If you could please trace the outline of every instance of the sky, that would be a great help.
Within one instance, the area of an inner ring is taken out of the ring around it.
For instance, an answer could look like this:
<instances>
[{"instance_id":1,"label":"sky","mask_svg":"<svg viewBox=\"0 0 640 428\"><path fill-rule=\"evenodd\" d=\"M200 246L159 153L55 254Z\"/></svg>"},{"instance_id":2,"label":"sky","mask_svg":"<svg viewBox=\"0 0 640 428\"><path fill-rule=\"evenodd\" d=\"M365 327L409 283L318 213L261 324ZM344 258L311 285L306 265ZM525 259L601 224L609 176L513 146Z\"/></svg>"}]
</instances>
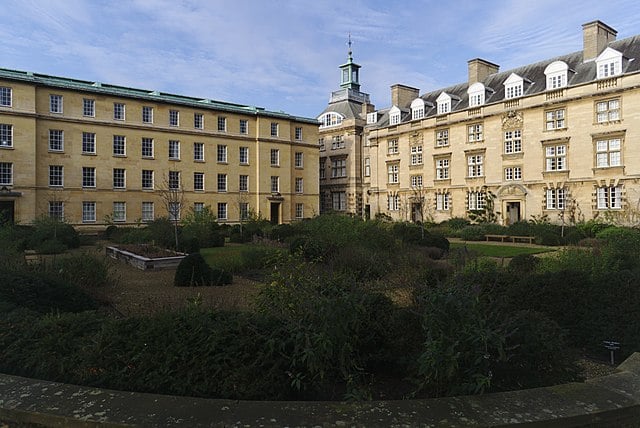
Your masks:
<instances>
[{"instance_id":1,"label":"sky","mask_svg":"<svg viewBox=\"0 0 640 428\"><path fill-rule=\"evenodd\" d=\"M326 107L331 91L339 89L339 65L346 63L350 33L354 60L362 66L360 74L361 91L371 94L371 102L381 109L390 106L390 86L398 83L419 88L420 94L467 81L467 60L481 58L499 65L502 71L582 49L582 24L599 19L618 31L618 39L640 34L640 4L635 0L399 0L315 0L0 0L0 68L19 70L256 106L304 117L317 117Z\"/></svg>"}]
</instances>

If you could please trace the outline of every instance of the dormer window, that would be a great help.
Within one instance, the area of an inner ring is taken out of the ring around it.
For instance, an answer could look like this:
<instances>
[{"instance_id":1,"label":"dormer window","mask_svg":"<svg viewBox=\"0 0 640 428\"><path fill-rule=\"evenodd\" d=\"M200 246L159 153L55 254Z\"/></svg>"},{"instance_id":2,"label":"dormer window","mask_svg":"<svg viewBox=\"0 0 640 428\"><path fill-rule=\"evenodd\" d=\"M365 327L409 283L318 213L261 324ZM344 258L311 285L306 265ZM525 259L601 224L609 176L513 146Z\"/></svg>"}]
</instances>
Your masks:
<instances>
[{"instance_id":1,"label":"dormer window","mask_svg":"<svg viewBox=\"0 0 640 428\"><path fill-rule=\"evenodd\" d=\"M510 99L520 97L523 95L523 87L524 79L516 74L512 73L507 79L504 83L505 89L505 98Z\"/></svg>"},{"instance_id":2,"label":"dormer window","mask_svg":"<svg viewBox=\"0 0 640 428\"><path fill-rule=\"evenodd\" d=\"M394 106L390 109L389 114L389 121L390 125L396 125L400 123L401 116L401 112L399 108L396 106Z\"/></svg>"},{"instance_id":3,"label":"dormer window","mask_svg":"<svg viewBox=\"0 0 640 428\"><path fill-rule=\"evenodd\" d=\"M320 116L318 120L320 121L320 128L323 128L335 126L342 124L343 116L337 113L333 112L329 112Z\"/></svg>"},{"instance_id":4,"label":"dormer window","mask_svg":"<svg viewBox=\"0 0 640 428\"><path fill-rule=\"evenodd\" d=\"M368 113L367 116L367 124L376 124L378 120L377 113L375 110L374 112Z\"/></svg>"},{"instance_id":5,"label":"dormer window","mask_svg":"<svg viewBox=\"0 0 640 428\"><path fill-rule=\"evenodd\" d=\"M607 48L596 58L597 72L597 79L607 78L618 75L622 73L622 53L619 52L611 48Z\"/></svg>"},{"instance_id":6,"label":"dormer window","mask_svg":"<svg viewBox=\"0 0 640 428\"><path fill-rule=\"evenodd\" d=\"M561 61L554 61L546 67L544 73L546 77L546 90L553 90L565 87L567 84L568 76L567 78L568 66L565 62Z\"/></svg>"},{"instance_id":7,"label":"dormer window","mask_svg":"<svg viewBox=\"0 0 640 428\"><path fill-rule=\"evenodd\" d=\"M436 100L437 104L437 113L440 114L445 114L450 112L451 110L451 96L444 92L442 92L438 97Z\"/></svg>"},{"instance_id":8,"label":"dormer window","mask_svg":"<svg viewBox=\"0 0 640 428\"><path fill-rule=\"evenodd\" d=\"M417 98L411 103L412 119L413 120L417 120L421 119L425 117L425 104L423 99L419 98Z\"/></svg>"},{"instance_id":9,"label":"dormer window","mask_svg":"<svg viewBox=\"0 0 640 428\"><path fill-rule=\"evenodd\" d=\"M477 107L483 105L485 102L485 88L483 84L479 82L476 82L468 88L467 92L469 97L469 107Z\"/></svg>"}]
</instances>

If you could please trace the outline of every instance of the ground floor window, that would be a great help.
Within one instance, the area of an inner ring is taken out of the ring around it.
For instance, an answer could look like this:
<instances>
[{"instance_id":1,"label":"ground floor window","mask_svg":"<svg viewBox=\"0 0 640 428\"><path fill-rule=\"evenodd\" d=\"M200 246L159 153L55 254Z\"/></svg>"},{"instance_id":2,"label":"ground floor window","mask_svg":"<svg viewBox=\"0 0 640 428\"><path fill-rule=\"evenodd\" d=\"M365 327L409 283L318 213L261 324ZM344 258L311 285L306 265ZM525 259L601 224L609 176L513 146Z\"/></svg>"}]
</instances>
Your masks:
<instances>
[{"instance_id":1,"label":"ground floor window","mask_svg":"<svg viewBox=\"0 0 640 428\"><path fill-rule=\"evenodd\" d=\"M331 194L332 198L332 207L334 211L345 211L346 209L346 192L334 192Z\"/></svg>"}]
</instances>

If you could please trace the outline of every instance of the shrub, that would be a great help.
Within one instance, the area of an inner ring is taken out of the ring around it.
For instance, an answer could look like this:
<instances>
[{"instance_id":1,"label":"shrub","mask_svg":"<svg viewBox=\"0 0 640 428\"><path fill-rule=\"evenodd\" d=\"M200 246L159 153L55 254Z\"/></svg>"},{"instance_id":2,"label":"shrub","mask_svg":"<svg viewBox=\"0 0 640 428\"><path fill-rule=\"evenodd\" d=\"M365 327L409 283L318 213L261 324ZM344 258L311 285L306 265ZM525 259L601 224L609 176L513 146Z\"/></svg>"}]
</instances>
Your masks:
<instances>
[{"instance_id":1,"label":"shrub","mask_svg":"<svg viewBox=\"0 0 640 428\"><path fill-rule=\"evenodd\" d=\"M513 257L509 263L508 267L511 271L515 273L528 274L534 272L539 263L539 259L531 254L520 254Z\"/></svg>"},{"instance_id":2,"label":"shrub","mask_svg":"<svg viewBox=\"0 0 640 428\"><path fill-rule=\"evenodd\" d=\"M52 277L51 275L24 270L22 271L0 271L0 301L41 313L48 313L52 311L73 312L95 309L99 307L93 299L79 289Z\"/></svg>"},{"instance_id":3,"label":"shrub","mask_svg":"<svg viewBox=\"0 0 640 428\"><path fill-rule=\"evenodd\" d=\"M480 225L473 225L471 226L467 226L462 229L460 233L460 239L467 241L480 241L485 239L486 232L484 227Z\"/></svg>"},{"instance_id":4,"label":"shrub","mask_svg":"<svg viewBox=\"0 0 640 428\"><path fill-rule=\"evenodd\" d=\"M48 272L65 282L80 287L98 287L108 285L112 283L110 270L112 266L110 260L101 255L85 254L75 254L55 259L50 265L44 264L42 265L45 272Z\"/></svg>"},{"instance_id":5,"label":"shrub","mask_svg":"<svg viewBox=\"0 0 640 428\"><path fill-rule=\"evenodd\" d=\"M61 240L55 239L47 239L38 243L35 247L36 251L41 254L60 254L66 251L68 247Z\"/></svg>"},{"instance_id":6,"label":"shrub","mask_svg":"<svg viewBox=\"0 0 640 428\"><path fill-rule=\"evenodd\" d=\"M418 245L425 247L432 247L437 248L441 250L441 256L449 252L450 245L449 241L443 236L429 233L425 233L425 236L418 241Z\"/></svg>"},{"instance_id":7,"label":"shrub","mask_svg":"<svg viewBox=\"0 0 640 428\"><path fill-rule=\"evenodd\" d=\"M200 253L192 253L185 257L179 264L174 277L174 286L205 286L230 284L232 281L231 274L219 268L211 268L206 262Z\"/></svg>"},{"instance_id":8,"label":"shrub","mask_svg":"<svg viewBox=\"0 0 640 428\"><path fill-rule=\"evenodd\" d=\"M545 386L576 381L579 377L579 370L575 363L576 358L565 339L565 331L554 321L542 313L528 310L516 312L508 317L506 330L510 332L507 338L505 347L508 351L508 358L495 365L492 389L497 390L519 389Z\"/></svg>"},{"instance_id":9,"label":"shrub","mask_svg":"<svg viewBox=\"0 0 640 428\"><path fill-rule=\"evenodd\" d=\"M35 220L32 234L30 236L28 244L32 248L37 248L46 241L58 241L65 245L68 248L77 248L80 243L79 235L73 226L58 220L45 217L41 217ZM45 244L45 249L49 246L49 248L54 248L56 244Z\"/></svg>"}]
</instances>

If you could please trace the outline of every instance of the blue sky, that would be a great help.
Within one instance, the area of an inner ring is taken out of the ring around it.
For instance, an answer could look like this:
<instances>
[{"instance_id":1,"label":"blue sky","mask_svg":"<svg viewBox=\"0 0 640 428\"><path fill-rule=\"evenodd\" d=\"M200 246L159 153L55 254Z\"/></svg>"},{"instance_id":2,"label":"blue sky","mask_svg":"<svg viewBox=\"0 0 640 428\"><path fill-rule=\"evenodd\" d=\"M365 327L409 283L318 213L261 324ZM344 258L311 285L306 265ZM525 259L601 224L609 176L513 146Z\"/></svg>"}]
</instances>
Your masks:
<instances>
[{"instance_id":1,"label":"blue sky","mask_svg":"<svg viewBox=\"0 0 640 428\"><path fill-rule=\"evenodd\" d=\"M371 94L372 101L380 109L390 104L390 85L400 83L420 88L421 93L467 81L467 60L479 57L500 65L503 70L582 49L582 24L598 18L617 30L619 39L640 33L640 6L636 0L510 0L424 0L402 1L208 0L0 0L0 15L4 17L0 32L0 67L259 106L301 116L316 117L326 106L330 92L338 88L340 75L337 67L346 61L348 32L352 33L354 60L362 66L360 79L363 91Z\"/></svg>"}]
</instances>

